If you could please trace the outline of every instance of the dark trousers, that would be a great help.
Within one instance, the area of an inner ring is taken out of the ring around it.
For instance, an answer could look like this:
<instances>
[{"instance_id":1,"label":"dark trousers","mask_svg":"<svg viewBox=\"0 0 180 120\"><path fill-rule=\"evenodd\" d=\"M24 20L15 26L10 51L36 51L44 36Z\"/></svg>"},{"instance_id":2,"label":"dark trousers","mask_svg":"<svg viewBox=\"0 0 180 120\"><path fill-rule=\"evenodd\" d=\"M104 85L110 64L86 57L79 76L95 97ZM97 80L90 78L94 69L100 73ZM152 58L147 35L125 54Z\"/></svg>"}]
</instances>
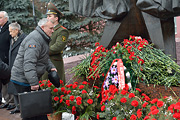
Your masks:
<instances>
[{"instance_id":1,"label":"dark trousers","mask_svg":"<svg viewBox=\"0 0 180 120\"><path fill-rule=\"evenodd\" d=\"M18 93L29 92L31 92L31 87L29 86L22 86L14 83L14 85ZM23 120L48 120L47 115L40 115L42 116L37 116L29 118L23 118Z\"/></svg>"}]
</instances>

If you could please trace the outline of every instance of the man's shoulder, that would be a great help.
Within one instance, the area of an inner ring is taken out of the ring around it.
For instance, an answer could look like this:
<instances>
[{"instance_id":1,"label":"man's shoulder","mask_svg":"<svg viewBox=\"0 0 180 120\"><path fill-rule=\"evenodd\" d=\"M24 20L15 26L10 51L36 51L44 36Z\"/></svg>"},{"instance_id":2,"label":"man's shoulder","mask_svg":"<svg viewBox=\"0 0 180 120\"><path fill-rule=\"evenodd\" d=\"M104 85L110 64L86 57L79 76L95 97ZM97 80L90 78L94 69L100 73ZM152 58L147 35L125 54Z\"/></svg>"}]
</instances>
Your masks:
<instances>
[{"instance_id":1,"label":"man's shoulder","mask_svg":"<svg viewBox=\"0 0 180 120\"><path fill-rule=\"evenodd\" d=\"M54 32L55 31L67 30L67 28L66 28L60 24L59 24L54 28Z\"/></svg>"}]
</instances>

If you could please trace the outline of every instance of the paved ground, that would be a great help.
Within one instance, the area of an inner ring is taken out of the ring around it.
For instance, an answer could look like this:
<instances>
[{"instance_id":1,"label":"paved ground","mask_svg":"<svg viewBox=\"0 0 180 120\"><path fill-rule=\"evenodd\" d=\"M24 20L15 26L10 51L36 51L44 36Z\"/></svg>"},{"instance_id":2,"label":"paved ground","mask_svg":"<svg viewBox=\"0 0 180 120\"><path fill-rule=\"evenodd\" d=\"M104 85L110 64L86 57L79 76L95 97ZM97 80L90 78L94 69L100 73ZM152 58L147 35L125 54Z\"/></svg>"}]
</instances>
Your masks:
<instances>
[{"instance_id":1,"label":"paved ground","mask_svg":"<svg viewBox=\"0 0 180 120\"><path fill-rule=\"evenodd\" d=\"M9 111L5 109L0 109L0 120L21 120L19 112L18 114L9 114L10 111Z\"/></svg>"},{"instance_id":2,"label":"paved ground","mask_svg":"<svg viewBox=\"0 0 180 120\"><path fill-rule=\"evenodd\" d=\"M9 111L5 109L0 109L0 120L22 120L20 116L20 113L16 114L9 114L10 111ZM63 112L62 120L74 120L74 116L72 114L64 113Z\"/></svg>"}]
</instances>

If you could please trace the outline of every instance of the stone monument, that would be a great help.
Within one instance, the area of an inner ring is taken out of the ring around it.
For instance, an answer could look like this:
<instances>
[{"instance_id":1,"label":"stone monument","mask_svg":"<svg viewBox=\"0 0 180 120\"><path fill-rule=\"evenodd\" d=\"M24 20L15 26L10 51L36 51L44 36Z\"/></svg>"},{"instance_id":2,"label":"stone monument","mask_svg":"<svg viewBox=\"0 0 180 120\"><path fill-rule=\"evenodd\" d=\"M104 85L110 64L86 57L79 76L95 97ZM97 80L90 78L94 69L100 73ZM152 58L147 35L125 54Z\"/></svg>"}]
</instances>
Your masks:
<instances>
[{"instance_id":1,"label":"stone monument","mask_svg":"<svg viewBox=\"0 0 180 120\"><path fill-rule=\"evenodd\" d=\"M165 54L171 56L171 58L176 59L176 53L175 34L174 21L174 17L180 15L180 0L69 0L69 7L70 11L83 16L90 17L100 17L107 20L107 22L101 39L100 44L107 48L109 48L116 44L116 42L121 42L125 39L129 38L129 35L141 36L141 37L146 39L153 43L154 43L155 47L164 51Z\"/></svg>"}]
</instances>

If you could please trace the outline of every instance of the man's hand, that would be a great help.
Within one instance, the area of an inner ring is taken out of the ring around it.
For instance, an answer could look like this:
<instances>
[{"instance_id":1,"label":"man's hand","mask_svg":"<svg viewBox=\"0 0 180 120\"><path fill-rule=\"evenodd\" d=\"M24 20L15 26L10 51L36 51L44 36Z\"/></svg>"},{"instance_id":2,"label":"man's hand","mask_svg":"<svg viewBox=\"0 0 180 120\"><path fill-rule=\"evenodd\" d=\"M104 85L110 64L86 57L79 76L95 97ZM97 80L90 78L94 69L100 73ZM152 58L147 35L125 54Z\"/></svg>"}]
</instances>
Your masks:
<instances>
[{"instance_id":1,"label":"man's hand","mask_svg":"<svg viewBox=\"0 0 180 120\"><path fill-rule=\"evenodd\" d=\"M34 85L36 86L31 86L31 90L38 90L39 89L39 85Z\"/></svg>"},{"instance_id":2,"label":"man's hand","mask_svg":"<svg viewBox=\"0 0 180 120\"><path fill-rule=\"evenodd\" d=\"M57 73L57 69L56 68L52 68L51 71L56 71Z\"/></svg>"}]
</instances>

